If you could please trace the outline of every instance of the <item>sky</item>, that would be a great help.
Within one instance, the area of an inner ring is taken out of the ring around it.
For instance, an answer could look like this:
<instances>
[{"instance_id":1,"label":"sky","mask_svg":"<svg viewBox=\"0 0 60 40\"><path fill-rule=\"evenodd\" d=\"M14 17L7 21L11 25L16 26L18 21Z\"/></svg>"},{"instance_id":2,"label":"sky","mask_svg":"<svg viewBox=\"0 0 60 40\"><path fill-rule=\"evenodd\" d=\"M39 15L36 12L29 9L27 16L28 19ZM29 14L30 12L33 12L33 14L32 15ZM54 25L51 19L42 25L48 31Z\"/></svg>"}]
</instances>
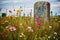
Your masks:
<instances>
[{"instance_id":1,"label":"sky","mask_svg":"<svg viewBox=\"0 0 60 40\"><path fill-rule=\"evenodd\" d=\"M49 11L53 11L53 15L55 15L57 12L57 15L60 15L60 0L0 0L0 8L2 8L2 12L6 12L6 9L20 9L20 5L21 7L22 5L23 13L28 14L29 14L32 8L33 11L31 12L34 13L34 6L35 2L42 1L46 1L50 2L50 8L51 10ZM1 12L0 14L1 16ZM8 15L10 15L9 13ZM31 14L33 15L35 14ZM23 14L22 13L22 15L23 15Z\"/></svg>"}]
</instances>

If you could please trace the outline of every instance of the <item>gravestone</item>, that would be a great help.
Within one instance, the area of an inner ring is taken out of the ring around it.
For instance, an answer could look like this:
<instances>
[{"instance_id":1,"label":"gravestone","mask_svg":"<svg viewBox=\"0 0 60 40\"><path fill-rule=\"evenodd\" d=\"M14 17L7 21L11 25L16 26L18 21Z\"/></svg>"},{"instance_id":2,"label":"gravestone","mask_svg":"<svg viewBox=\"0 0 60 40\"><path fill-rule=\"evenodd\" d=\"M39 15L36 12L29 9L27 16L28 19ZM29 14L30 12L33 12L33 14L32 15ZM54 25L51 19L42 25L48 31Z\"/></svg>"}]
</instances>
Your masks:
<instances>
[{"instance_id":1,"label":"gravestone","mask_svg":"<svg viewBox=\"0 0 60 40\"><path fill-rule=\"evenodd\" d=\"M36 21L44 23L49 22L50 18L50 3L49 2L45 2L41 1L43 2L36 2L34 5L34 13L35 23Z\"/></svg>"}]
</instances>

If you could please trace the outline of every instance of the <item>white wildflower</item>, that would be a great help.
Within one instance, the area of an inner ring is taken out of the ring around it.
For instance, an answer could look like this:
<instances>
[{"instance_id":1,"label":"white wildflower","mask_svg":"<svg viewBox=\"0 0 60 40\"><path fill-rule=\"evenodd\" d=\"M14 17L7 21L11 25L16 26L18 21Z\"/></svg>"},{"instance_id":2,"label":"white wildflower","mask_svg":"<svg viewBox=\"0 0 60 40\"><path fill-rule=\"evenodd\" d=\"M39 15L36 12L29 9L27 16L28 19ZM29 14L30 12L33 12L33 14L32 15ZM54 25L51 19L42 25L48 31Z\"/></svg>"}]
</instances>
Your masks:
<instances>
[{"instance_id":1,"label":"white wildflower","mask_svg":"<svg viewBox=\"0 0 60 40\"><path fill-rule=\"evenodd\" d=\"M55 32L53 33L57 35L57 32Z\"/></svg>"},{"instance_id":2,"label":"white wildflower","mask_svg":"<svg viewBox=\"0 0 60 40\"><path fill-rule=\"evenodd\" d=\"M31 29L30 25L28 28L29 29Z\"/></svg>"},{"instance_id":3,"label":"white wildflower","mask_svg":"<svg viewBox=\"0 0 60 40\"><path fill-rule=\"evenodd\" d=\"M51 38L51 36L48 36L48 38Z\"/></svg>"},{"instance_id":4,"label":"white wildflower","mask_svg":"<svg viewBox=\"0 0 60 40\"><path fill-rule=\"evenodd\" d=\"M26 36L22 33L21 32L21 36L25 37Z\"/></svg>"},{"instance_id":5,"label":"white wildflower","mask_svg":"<svg viewBox=\"0 0 60 40\"><path fill-rule=\"evenodd\" d=\"M9 26L5 27L8 28L8 27Z\"/></svg>"},{"instance_id":6,"label":"white wildflower","mask_svg":"<svg viewBox=\"0 0 60 40\"><path fill-rule=\"evenodd\" d=\"M49 26L49 28L52 28L52 26Z\"/></svg>"},{"instance_id":7,"label":"white wildflower","mask_svg":"<svg viewBox=\"0 0 60 40\"><path fill-rule=\"evenodd\" d=\"M26 30L30 30L31 29L30 25Z\"/></svg>"},{"instance_id":8,"label":"white wildflower","mask_svg":"<svg viewBox=\"0 0 60 40\"><path fill-rule=\"evenodd\" d=\"M23 37L21 34L20 37Z\"/></svg>"},{"instance_id":9,"label":"white wildflower","mask_svg":"<svg viewBox=\"0 0 60 40\"><path fill-rule=\"evenodd\" d=\"M24 35L22 32L21 35Z\"/></svg>"}]
</instances>

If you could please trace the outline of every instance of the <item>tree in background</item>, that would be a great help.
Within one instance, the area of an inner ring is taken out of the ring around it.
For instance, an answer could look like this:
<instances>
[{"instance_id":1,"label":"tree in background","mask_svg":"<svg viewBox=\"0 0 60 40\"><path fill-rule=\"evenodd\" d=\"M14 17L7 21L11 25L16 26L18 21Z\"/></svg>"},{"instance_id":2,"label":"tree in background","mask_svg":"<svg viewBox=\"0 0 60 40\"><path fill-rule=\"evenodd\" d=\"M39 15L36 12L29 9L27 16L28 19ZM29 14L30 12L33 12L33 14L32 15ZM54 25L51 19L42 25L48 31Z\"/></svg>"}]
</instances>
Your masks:
<instances>
[{"instance_id":1,"label":"tree in background","mask_svg":"<svg viewBox=\"0 0 60 40\"><path fill-rule=\"evenodd\" d=\"M2 13L2 17L6 17L6 13Z\"/></svg>"}]
</instances>

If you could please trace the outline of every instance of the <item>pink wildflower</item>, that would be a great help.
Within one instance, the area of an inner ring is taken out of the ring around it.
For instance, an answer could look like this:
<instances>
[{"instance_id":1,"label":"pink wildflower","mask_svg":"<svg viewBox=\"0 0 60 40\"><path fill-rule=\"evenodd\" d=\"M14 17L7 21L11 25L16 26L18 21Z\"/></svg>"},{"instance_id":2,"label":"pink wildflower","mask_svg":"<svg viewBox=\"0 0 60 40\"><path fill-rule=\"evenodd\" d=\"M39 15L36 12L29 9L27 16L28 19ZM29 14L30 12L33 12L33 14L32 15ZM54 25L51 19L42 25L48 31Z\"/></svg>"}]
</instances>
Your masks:
<instances>
[{"instance_id":1,"label":"pink wildflower","mask_svg":"<svg viewBox=\"0 0 60 40\"><path fill-rule=\"evenodd\" d=\"M38 21L39 18L40 17L36 16L35 21Z\"/></svg>"},{"instance_id":2,"label":"pink wildflower","mask_svg":"<svg viewBox=\"0 0 60 40\"><path fill-rule=\"evenodd\" d=\"M33 32L33 29L31 29L29 30L27 31L31 33Z\"/></svg>"},{"instance_id":3,"label":"pink wildflower","mask_svg":"<svg viewBox=\"0 0 60 40\"><path fill-rule=\"evenodd\" d=\"M16 27L12 27L12 26L8 29L11 31L15 31L16 29Z\"/></svg>"}]
</instances>

